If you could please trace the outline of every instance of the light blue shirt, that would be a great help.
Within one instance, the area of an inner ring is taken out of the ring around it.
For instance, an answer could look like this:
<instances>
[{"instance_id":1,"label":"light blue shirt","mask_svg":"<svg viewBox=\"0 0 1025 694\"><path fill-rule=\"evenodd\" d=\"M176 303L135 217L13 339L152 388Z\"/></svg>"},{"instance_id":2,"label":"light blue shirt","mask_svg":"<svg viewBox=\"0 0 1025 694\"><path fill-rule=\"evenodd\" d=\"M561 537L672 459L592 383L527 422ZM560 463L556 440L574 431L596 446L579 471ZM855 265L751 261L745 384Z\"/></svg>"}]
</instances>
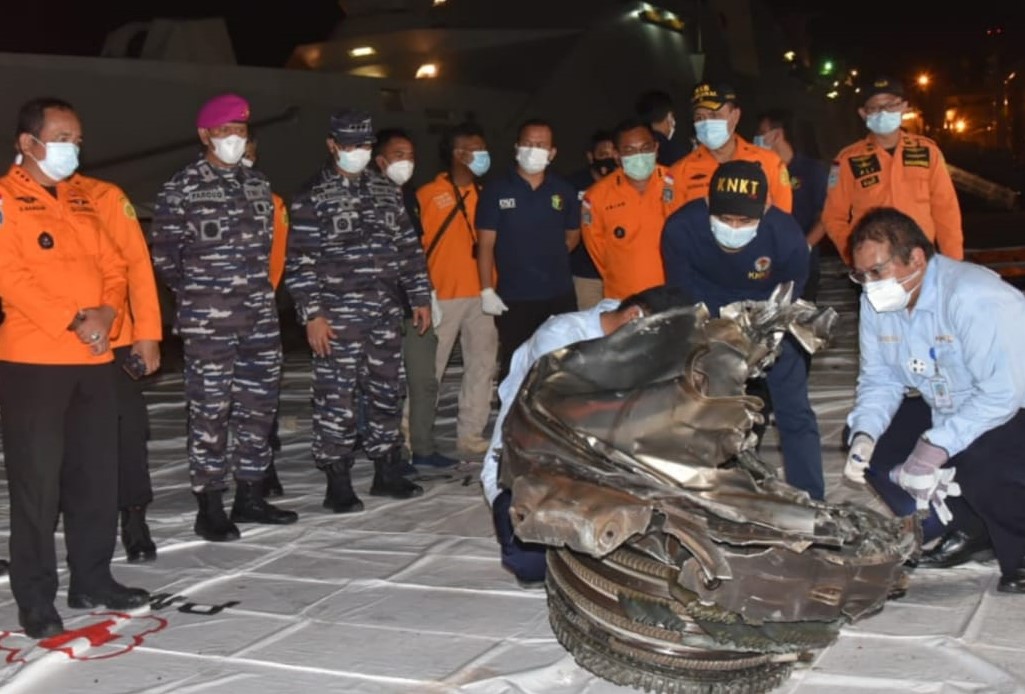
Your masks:
<instances>
[{"instance_id":1,"label":"light blue shirt","mask_svg":"<svg viewBox=\"0 0 1025 694\"><path fill-rule=\"evenodd\" d=\"M605 336L600 319L601 313L615 310L620 305L618 300L604 299L591 309L552 316L535 331L531 338L517 348L512 357L509 373L499 386L500 408L495 424L490 446L484 458L481 479L488 503L492 504L501 491L498 485L499 452L502 442L502 427L512 403L531 368L542 356L577 342Z\"/></svg>"},{"instance_id":2,"label":"light blue shirt","mask_svg":"<svg viewBox=\"0 0 1025 694\"><path fill-rule=\"evenodd\" d=\"M886 431L908 388L918 389L932 410L932 428L923 434L930 442L945 449L951 457L963 451L981 435L1009 421L1025 404L1025 297L988 268L935 255L928 263L917 303L912 310L877 313L862 294L859 335L860 363L855 408L847 418L852 432L863 432L877 440ZM936 381L950 393L950 403L936 402Z\"/></svg>"}]
</instances>

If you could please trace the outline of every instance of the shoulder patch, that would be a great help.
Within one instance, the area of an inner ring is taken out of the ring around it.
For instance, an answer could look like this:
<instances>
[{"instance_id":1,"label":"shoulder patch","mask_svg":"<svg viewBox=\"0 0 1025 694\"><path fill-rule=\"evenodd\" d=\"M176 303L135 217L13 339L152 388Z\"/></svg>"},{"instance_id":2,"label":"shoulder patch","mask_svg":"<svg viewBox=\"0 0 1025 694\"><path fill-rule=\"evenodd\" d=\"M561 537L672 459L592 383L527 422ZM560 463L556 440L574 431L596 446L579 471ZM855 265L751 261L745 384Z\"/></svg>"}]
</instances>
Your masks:
<instances>
[{"instance_id":1,"label":"shoulder patch","mask_svg":"<svg viewBox=\"0 0 1025 694\"><path fill-rule=\"evenodd\" d=\"M780 183L785 186L790 186L791 184L790 178L788 170L785 165L780 165Z\"/></svg>"},{"instance_id":2,"label":"shoulder patch","mask_svg":"<svg viewBox=\"0 0 1025 694\"><path fill-rule=\"evenodd\" d=\"M137 219L137 214L134 207L126 196L121 197L122 210L126 218L134 220Z\"/></svg>"}]
</instances>

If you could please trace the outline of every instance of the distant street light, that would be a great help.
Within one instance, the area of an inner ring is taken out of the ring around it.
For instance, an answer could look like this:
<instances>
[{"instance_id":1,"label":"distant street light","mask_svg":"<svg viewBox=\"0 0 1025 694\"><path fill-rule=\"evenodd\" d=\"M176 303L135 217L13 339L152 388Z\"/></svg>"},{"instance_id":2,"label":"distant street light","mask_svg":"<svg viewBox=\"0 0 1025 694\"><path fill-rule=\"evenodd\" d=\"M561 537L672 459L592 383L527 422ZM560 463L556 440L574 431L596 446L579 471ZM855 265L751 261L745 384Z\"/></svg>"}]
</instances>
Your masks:
<instances>
[{"instance_id":1,"label":"distant street light","mask_svg":"<svg viewBox=\"0 0 1025 694\"><path fill-rule=\"evenodd\" d=\"M922 73L918 75L916 82L917 81L918 86L924 89L930 85L931 81L930 76L926 73Z\"/></svg>"}]
</instances>

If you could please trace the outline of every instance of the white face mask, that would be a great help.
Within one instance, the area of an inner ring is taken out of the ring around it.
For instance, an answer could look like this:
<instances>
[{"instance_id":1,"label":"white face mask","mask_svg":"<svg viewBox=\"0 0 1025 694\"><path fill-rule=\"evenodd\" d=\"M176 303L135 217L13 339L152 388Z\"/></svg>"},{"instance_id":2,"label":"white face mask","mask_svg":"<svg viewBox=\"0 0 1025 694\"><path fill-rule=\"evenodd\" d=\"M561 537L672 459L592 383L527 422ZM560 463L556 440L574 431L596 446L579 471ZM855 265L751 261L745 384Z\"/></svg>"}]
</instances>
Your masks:
<instances>
[{"instance_id":1,"label":"white face mask","mask_svg":"<svg viewBox=\"0 0 1025 694\"><path fill-rule=\"evenodd\" d=\"M529 175L537 174L545 170L549 162L550 150L537 147L531 147L517 146L516 151L516 160L521 169Z\"/></svg>"},{"instance_id":2,"label":"white face mask","mask_svg":"<svg viewBox=\"0 0 1025 694\"><path fill-rule=\"evenodd\" d=\"M70 142L54 142L44 143L36 138L32 138L45 146L46 156L41 160L33 157L42 173L54 181L61 181L69 177L77 170L79 163L79 146Z\"/></svg>"},{"instance_id":3,"label":"white face mask","mask_svg":"<svg viewBox=\"0 0 1025 694\"><path fill-rule=\"evenodd\" d=\"M386 176L393 181L397 185L401 186L408 182L412 176L414 171L414 162L409 160L398 160L387 165L385 172Z\"/></svg>"},{"instance_id":4,"label":"white face mask","mask_svg":"<svg viewBox=\"0 0 1025 694\"><path fill-rule=\"evenodd\" d=\"M238 135L230 135L222 138L210 138L214 151L214 155L222 162L232 167L241 160L245 152L247 139Z\"/></svg>"},{"instance_id":5,"label":"white face mask","mask_svg":"<svg viewBox=\"0 0 1025 694\"><path fill-rule=\"evenodd\" d=\"M694 124L697 140L711 150L716 150L722 147L729 139L731 135L727 119L706 119L708 120L696 121Z\"/></svg>"},{"instance_id":6,"label":"white face mask","mask_svg":"<svg viewBox=\"0 0 1025 694\"><path fill-rule=\"evenodd\" d=\"M339 168L343 171L350 174L357 174L363 171L368 164L371 158L371 150L368 148L359 147L348 151L339 149L337 153L336 161Z\"/></svg>"},{"instance_id":7,"label":"white face mask","mask_svg":"<svg viewBox=\"0 0 1025 694\"><path fill-rule=\"evenodd\" d=\"M740 227L733 227L714 216L710 217L711 230L718 244L726 248L733 249L738 249L743 247L750 243L756 236L759 223L757 221L752 225Z\"/></svg>"},{"instance_id":8,"label":"white face mask","mask_svg":"<svg viewBox=\"0 0 1025 694\"><path fill-rule=\"evenodd\" d=\"M878 313L898 311L907 308L911 298L911 292L903 287L904 283L916 277L921 273L917 270L910 275L901 280L894 278L889 278L881 280L868 282L863 286L868 300L873 309Z\"/></svg>"},{"instance_id":9,"label":"white face mask","mask_svg":"<svg viewBox=\"0 0 1025 694\"><path fill-rule=\"evenodd\" d=\"M902 120L902 112L897 112L881 111L868 115L866 119L866 126L872 132L879 135L887 135L897 131L900 127Z\"/></svg>"},{"instance_id":10,"label":"white face mask","mask_svg":"<svg viewBox=\"0 0 1025 694\"><path fill-rule=\"evenodd\" d=\"M255 161L251 159L246 157L242 157L240 161L241 165L247 168L251 168L255 165Z\"/></svg>"},{"instance_id":11,"label":"white face mask","mask_svg":"<svg viewBox=\"0 0 1025 694\"><path fill-rule=\"evenodd\" d=\"M673 114L668 114L669 124L669 132L666 139L672 140L675 133L676 127L676 122L675 118Z\"/></svg>"}]
</instances>

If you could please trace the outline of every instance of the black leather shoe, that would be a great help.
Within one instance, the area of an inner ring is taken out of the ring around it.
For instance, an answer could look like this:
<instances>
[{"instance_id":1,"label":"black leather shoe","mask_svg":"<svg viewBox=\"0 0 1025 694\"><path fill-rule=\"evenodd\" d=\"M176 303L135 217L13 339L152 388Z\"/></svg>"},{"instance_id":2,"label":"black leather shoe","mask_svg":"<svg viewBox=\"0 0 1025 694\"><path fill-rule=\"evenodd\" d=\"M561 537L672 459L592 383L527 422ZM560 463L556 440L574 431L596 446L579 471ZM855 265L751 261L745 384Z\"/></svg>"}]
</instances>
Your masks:
<instances>
[{"instance_id":1,"label":"black leather shoe","mask_svg":"<svg viewBox=\"0 0 1025 694\"><path fill-rule=\"evenodd\" d=\"M971 536L959 530L951 530L941 537L934 547L923 552L918 561L917 569L948 568L960 565L970 561L988 561L995 557L993 549L988 536Z\"/></svg>"},{"instance_id":2,"label":"black leather shoe","mask_svg":"<svg viewBox=\"0 0 1025 694\"><path fill-rule=\"evenodd\" d=\"M27 610L19 609L18 614L19 622L28 637L35 639L49 638L63 633L64 629L62 620L52 605L47 608L36 610Z\"/></svg>"},{"instance_id":3,"label":"black leather shoe","mask_svg":"<svg viewBox=\"0 0 1025 694\"><path fill-rule=\"evenodd\" d=\"M1025 569L1020 568L1013 574L1003 574L998 582L997 591L1004 593L1020 594L1025 593Z\"/></svg>"},{"instance_id":4,"label":"black leather shoe","mask_svg":"<svg viewBox=\"0 0 1025 694\"><path fill-rule=\"evenodd\" d=\"M148 591L138 588L129 588L113 581L110 586L103 590L90 593L68 591L68 607L75 609L89 609L99 607L117 610L133 609L148 604L150 597Z\"/></svg>"}]
</instances>

